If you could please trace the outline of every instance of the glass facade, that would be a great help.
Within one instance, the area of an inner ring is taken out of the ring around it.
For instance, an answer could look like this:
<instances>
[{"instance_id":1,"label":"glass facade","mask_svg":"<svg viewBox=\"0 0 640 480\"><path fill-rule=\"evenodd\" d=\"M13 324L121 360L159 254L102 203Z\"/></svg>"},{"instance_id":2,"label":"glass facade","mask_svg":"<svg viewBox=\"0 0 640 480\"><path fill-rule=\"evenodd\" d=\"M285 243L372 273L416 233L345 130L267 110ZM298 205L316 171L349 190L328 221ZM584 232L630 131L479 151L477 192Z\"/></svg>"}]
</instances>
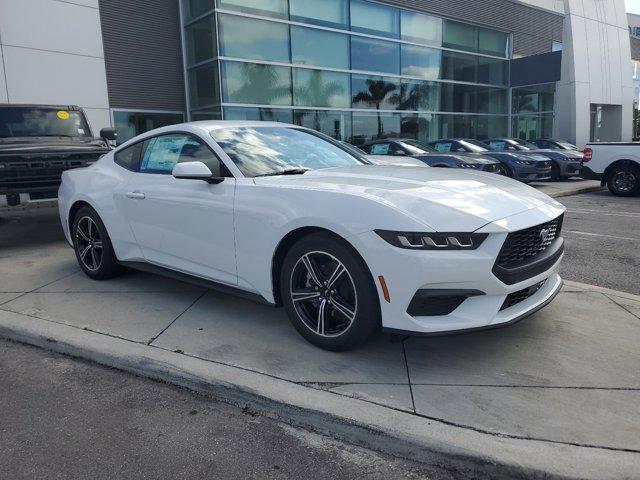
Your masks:
<instances>
[{"instance_id":1,"label":"glass facade","mask_svg":"<svg viewBox=\"0 0 640 480\"><path fill-rule=\"evenodd\" d=\"M512 90L512 136L518 138L525 140L529 140L541 138L549 138L553 137L556 83L553 83L514 88Z\"/></svg>"},{"instance_id":2,"label":"glass facade","mask_svg":"<svg viewBox=\"0 0 640 480\"><path fill-rule=\"evenodd\" d=\"M509 135L509 115L520 116L509 110L509 73L510 35L504 32L448 20L427 14L367 0L218 0L183 0L184 31L190 114L192 119L214 118L270 120L290 122L316 129L335 138L359 144L376 138L402 135L426 141L452 135L481 137ZM540 118L547 112L535 112Z\"/></svg>"}]
</instances>

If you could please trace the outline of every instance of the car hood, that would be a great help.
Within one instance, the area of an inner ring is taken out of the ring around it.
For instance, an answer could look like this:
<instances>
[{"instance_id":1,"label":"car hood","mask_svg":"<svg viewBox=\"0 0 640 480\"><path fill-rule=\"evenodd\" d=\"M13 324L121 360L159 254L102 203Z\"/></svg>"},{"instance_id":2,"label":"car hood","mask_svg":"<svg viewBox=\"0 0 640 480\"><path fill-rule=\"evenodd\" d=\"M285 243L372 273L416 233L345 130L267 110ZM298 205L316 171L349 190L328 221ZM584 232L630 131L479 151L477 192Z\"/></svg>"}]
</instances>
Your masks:
<instances>
[{"instance_id":1,"label":"car hood","mask_svg":"<svg viewBox=\"0 0 640 480\"><path fill-rule=\"evenodd\" d=\"M445 152L434 152L430 153L418 155L414 155L414 157L419 158L424 158L445 157L452 158L459 161L463 163L472 164L495 164L496 160L488 156L482 154L453 152L449 153Z\"/></svg>"},{"instance_id":2,"label":"car hood","mask_svg":"<svg viewBox=\"0 0 640 480\"><path fill-rule=\"evenodd\" d=\"M535 189L500 175L459 169L449 169L363 165L311 171L303 175L262 177L253 179L257 185L284 188L307 189L359 196L381 203L406 215L434 231L461 231L472 232L492 222L536 208L548 211L550 220L564 211L562 205Z\"/></svg>"},{"instance_id":3,"label":"car hood","mask_svg":"<svg viewBox=\"0 0 640 480\"><path fill-rule=\"evenodd\" d=\"M0 154L28 155L44 153L50 154L53 153L83 153L87 152L106 153L109 149L103 140L97 139L86 141L53 141L45 142L41 141L31 142L27 140L23 141L0 142Z\"/></svg>"}]
</instances>

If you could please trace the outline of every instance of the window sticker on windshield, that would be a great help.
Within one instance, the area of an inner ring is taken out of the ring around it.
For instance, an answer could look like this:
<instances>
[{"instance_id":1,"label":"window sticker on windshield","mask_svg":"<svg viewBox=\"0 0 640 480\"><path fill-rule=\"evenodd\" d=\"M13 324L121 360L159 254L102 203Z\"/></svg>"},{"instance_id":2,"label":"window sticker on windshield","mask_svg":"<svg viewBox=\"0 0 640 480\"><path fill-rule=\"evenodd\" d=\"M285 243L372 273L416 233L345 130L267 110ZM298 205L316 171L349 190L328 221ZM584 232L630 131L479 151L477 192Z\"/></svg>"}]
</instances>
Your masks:
<instances>
[{"instance_id":1,"label":"window sticker on windshield","mask_svg":"<svg viewBox=\"0 0 640 480\"><path fill-rule=\"evenodd\" d=\"M506 142L502 141L491 141L490 144L490 146L498 150L506 150Z\"/></svg>"},{"instance_id":2,"label":"window sticker on windshield","mask_svg":"<svg viewBox=\"0 0 640 480\"><path fill-rule=\"evenodd\" d=\"M81 135L85 135L85 133L84 129L80 128L78 128L78 134Z\"/></svg>"},{"instance_id":3,"label":"window sticker on windshield","mask_svg":"<svg viewBox=\"0 0 640 480\"><path fill-rule=\"evenodd\" d=\"M449 152L451 151L452 143L448 142L450 143L440 143L436 144L436 150L439 152Z\"/></svg>"},{"instance_id":4,"label":"window sticker on windshield","mask_svg":"<svg viewBox=\"0 0 640 480\"><path fill-rule=\"evenodd\" d=\"M387 155L389 152L390 146L387 142L387 144L376 144L372 146L371 150L371 154L376 155Z\"/></svg>"},{"instance_id":5,"label":"window sticker on windshield","mask_svg":"<svg viewBox=\"0 0 640 480\"><path fill-rule=\"evenodd\" d=\"M70 117L69 112L65 111L58 111L57 113L57 117L62 120L68 120Z\"/></svg>"}]
</instances>

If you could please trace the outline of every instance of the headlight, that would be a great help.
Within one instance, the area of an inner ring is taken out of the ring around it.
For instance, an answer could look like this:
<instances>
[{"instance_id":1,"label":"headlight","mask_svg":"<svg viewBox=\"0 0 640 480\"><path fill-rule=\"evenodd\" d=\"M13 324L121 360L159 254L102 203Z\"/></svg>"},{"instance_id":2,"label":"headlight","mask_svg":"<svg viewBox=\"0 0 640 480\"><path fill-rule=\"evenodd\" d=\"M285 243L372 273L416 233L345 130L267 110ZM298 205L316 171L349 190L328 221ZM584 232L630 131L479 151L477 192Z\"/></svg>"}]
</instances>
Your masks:
<instances>
[{"instance_id":1,"label":"headlight","mask_svg":"<svg viewBox=\"0 0 640 480\"><path fill-rule=\"evenodd\" d=\"M418 250L473 250L478 248L488 236L488 234L470 233L427 233L405 232L399 232L383 230L374 230L378 235L390 244L400 248Z\"/></svg>"}]
</instances>

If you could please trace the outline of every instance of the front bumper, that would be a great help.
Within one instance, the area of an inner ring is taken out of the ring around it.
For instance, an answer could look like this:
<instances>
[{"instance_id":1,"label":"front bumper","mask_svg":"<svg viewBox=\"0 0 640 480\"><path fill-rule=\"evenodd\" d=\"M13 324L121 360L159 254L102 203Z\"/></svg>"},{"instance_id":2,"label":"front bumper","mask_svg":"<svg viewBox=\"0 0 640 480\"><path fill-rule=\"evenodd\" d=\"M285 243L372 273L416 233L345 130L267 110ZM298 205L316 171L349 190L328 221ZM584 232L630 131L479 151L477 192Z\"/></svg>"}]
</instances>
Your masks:
<instances>
[{"instance_id":1,"label":"front bumper","mask_svg":"<svg viewBox=\"0 0 640 480\"><path fill-rule=\"evenodd\" d=\"M556 296L562 285L559 270L562 254L558 256L556 261L545 270L525 280L509 285L502 282L492 272L496 259L509 232L492 233L476 251L434 251L424 250L416 251L397 248L389 244L372 231L357 236L362 248L358 248L365 258L374 279L383 276L390 295L390 302L385 301L380 283L376 284L379 294L382 317L382 325L385 330L409 332L428 335L446 332L459 332L503 326L519 320L542 308ZM416 293L422 291L473 292L451 311L441 316L437 311L427 316L419 316L411 305ZM542 286L526 299L505 308L506 297L543 282Z\"/></svg>"},{"instance_id":2,"label":"front bumper","mask_svg":"<svg viewBox=\"0 0 640 480\"><path fill-rule=\"evenodd\" d=\"M559 168L560 172L560 176L565 177L577 176L580 175L582 167L581 166L581 160L577 160L573 161L560 161L556 162Z\"/></svg>"},{"instance_id":3,"label":"front bumper","mask_svg":"<svg viewBox=\"0 0 640 480\"><path fill-rule=\"evenodd\" d=\"M516 164L512 164L511 168L514 173L514 179L524 182L542 181L551 179L551 163L550 161L546 167L539 167L535 165L529 166Z\"/></svg>"}]
</instances>

